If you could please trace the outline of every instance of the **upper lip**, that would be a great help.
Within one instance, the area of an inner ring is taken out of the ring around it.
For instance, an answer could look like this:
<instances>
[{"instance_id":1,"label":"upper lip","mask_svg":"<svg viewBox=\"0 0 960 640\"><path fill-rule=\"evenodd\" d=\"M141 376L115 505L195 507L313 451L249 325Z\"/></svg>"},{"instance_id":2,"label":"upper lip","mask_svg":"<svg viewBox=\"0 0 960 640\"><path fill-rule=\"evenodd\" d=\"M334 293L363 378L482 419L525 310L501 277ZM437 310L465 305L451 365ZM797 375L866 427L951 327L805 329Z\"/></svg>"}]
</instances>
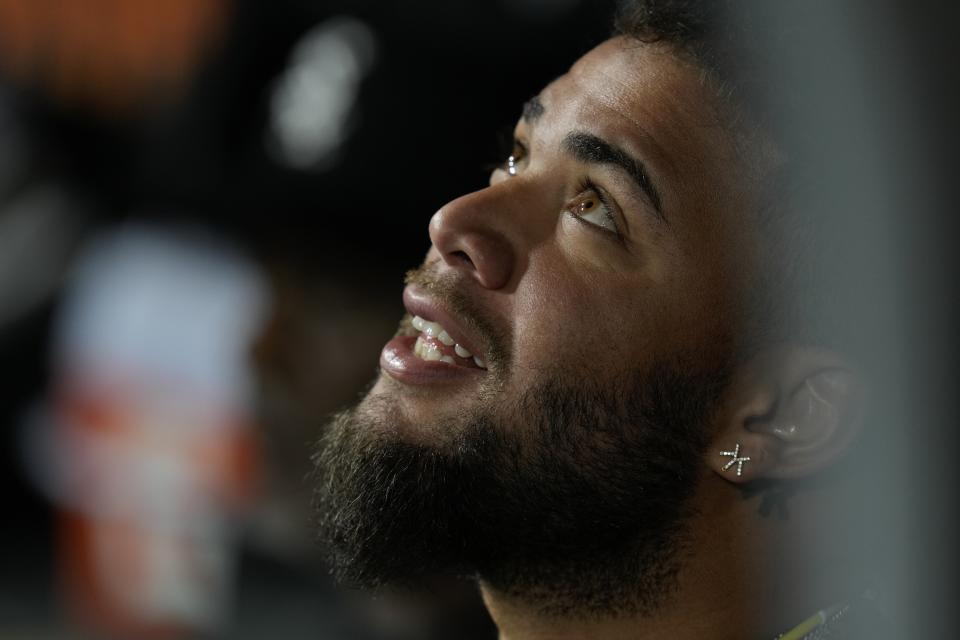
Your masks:
<instances>
[{"instance_id":1,"label":"upper lip","mask_svg":"<svg viewBox=\"0 0 960 640\"><path fill-rule=\"evenodd\" d=\"M440 301L430 295L422 288L416 285L408 285L403 291L403 302L406 309L409 313L439 324L443 327L455 342L475 356L486 360L485 354L474 337L469 335L458 319L443 306Z\"/></svg>"}]
</instances>

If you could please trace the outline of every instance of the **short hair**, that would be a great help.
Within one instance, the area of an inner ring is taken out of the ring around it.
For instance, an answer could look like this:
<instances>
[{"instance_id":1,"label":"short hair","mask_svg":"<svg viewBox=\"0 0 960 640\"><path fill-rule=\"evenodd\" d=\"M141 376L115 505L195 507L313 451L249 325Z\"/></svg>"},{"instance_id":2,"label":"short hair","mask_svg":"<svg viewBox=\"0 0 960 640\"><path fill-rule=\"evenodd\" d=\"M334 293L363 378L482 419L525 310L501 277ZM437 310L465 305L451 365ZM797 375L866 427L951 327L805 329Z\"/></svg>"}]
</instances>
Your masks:
<instances>
[{"instance_id":1,"label":"short hair","mask_svg":"<svg viewBox=\"0 0 960 640\"><path fill-rule=\"evenodd\" d=\"M739 19L739 14L728 0L634 0L621 3L615 22L616 32L646 43L664 43L690 59L706 71L727 99L743 98L743 89L759 75L750 69L757 53L750 48L754 40L748 37L748 27Z\"/></svg>"}]
</instances>

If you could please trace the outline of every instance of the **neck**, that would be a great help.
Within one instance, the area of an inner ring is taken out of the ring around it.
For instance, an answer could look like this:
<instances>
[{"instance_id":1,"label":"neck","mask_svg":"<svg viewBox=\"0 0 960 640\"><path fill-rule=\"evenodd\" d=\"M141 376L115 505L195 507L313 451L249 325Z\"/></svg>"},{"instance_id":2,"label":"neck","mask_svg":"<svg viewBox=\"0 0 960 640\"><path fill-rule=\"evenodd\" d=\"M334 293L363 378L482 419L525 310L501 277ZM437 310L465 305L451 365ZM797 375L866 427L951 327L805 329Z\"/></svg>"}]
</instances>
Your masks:
<instances>
[{"instance_id":1,"label":"neck","mask_svg":"<svg viewBox=\"0 0 960 640\"><path fill-rule=\"evenodd\" d=\"M796 523L775 522L757 515L755 501L744 501L738 493L733 499L745 508L730 508L729 496L706 496L691 534L691 546L671 595L654 613L645 615L620 614L605 616L545 616L538 606L507 595L481 580L481 592L488 610L500 632L500 640L557 640L591 638L599 640L645 640L654 638L736 640L773 637L797 624L813 611L830 604L840 593L836 587L810 582L818 574L800 575L795 565L785 565L783 559L806 557L808 540L794 544L784 541L795 537L778 535L782 529ZM728 506L711 509L710 504Z\"/></svg>"},{"instance_id":2,"label":"neck","mask_svg":"<svg viewBox=\"0 0 960 640\"><path fill-rule=\"evenodd\" d=\"M504 596L487 585L480 585L485 604L499 630L499 640L581 640L585 638L595 638L599 640L643 640L668 637L672 640L690 640L708 637L726 640L735 638L742 639L736 607L717 603L699 610L695 607L683 607L689 612L684 614L680 607L649 617L620 615L603 618L551 617L545 616L521 602ZM716 630L730 630L729 634L718 634Z\"/></svg>"}]
</instances>

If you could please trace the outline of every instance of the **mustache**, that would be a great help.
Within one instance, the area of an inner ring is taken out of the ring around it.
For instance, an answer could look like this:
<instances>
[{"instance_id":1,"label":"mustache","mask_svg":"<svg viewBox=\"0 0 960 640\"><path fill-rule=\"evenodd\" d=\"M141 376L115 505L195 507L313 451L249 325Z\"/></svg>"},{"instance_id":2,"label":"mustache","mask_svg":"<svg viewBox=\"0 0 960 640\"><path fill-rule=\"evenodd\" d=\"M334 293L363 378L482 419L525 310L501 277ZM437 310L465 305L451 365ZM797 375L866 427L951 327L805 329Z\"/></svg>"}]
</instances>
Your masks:
<instances>
[{"instance_id":1,"label":"mustache","mask_svg":"<svg viewBox=\"0 0 960 640\"><path fill-rule=\"evenodd\" d=\"M501 370L512 358L510 332L502 321L483 309L465 292L468 288L464 276L454 271L439 273L439 260L435 259L418 268L407 271L404 280L406 285L416 285L428 291L451 311L481 342L486 354L488 365L496 370ZM402 326L410 320L405 319Z\"/></svg>"}]
</instances>

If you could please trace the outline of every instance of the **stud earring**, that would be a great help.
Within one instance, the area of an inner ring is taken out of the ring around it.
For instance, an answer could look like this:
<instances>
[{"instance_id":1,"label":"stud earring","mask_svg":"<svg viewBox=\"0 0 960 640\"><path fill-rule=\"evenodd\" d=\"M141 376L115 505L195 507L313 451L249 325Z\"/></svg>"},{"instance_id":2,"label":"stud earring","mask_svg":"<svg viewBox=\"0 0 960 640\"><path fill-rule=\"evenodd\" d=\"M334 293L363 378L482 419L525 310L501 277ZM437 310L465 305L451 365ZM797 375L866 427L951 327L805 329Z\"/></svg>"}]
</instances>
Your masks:
<instances>
[{"instance_id":1,"label":"stud earring","mask_svg":"<svg viewBox=\"0 0 960 640\"><path fill-rule=\"evenodd\" d=\"M507 162L507 173L511 176L517 176L517 164L516 159L514 155L509 155Z\"/></svg>"},{"instance_id":2,"label":"stud earring","mask_svg":"<svg viewBox=\"0 0 960 640\"><path fill-rule=\"evenodd\" d=\"M742 457L740 455L740 450L741 446L740 443L736 443L734 451L721 451L719 455L726 456L730 456L731 460L723 467L724 472L735 465L737 466L736 473L738 477L742 475L743 464L751 460L751 458L746 456Z\"/></svg>"}]
</instances>

